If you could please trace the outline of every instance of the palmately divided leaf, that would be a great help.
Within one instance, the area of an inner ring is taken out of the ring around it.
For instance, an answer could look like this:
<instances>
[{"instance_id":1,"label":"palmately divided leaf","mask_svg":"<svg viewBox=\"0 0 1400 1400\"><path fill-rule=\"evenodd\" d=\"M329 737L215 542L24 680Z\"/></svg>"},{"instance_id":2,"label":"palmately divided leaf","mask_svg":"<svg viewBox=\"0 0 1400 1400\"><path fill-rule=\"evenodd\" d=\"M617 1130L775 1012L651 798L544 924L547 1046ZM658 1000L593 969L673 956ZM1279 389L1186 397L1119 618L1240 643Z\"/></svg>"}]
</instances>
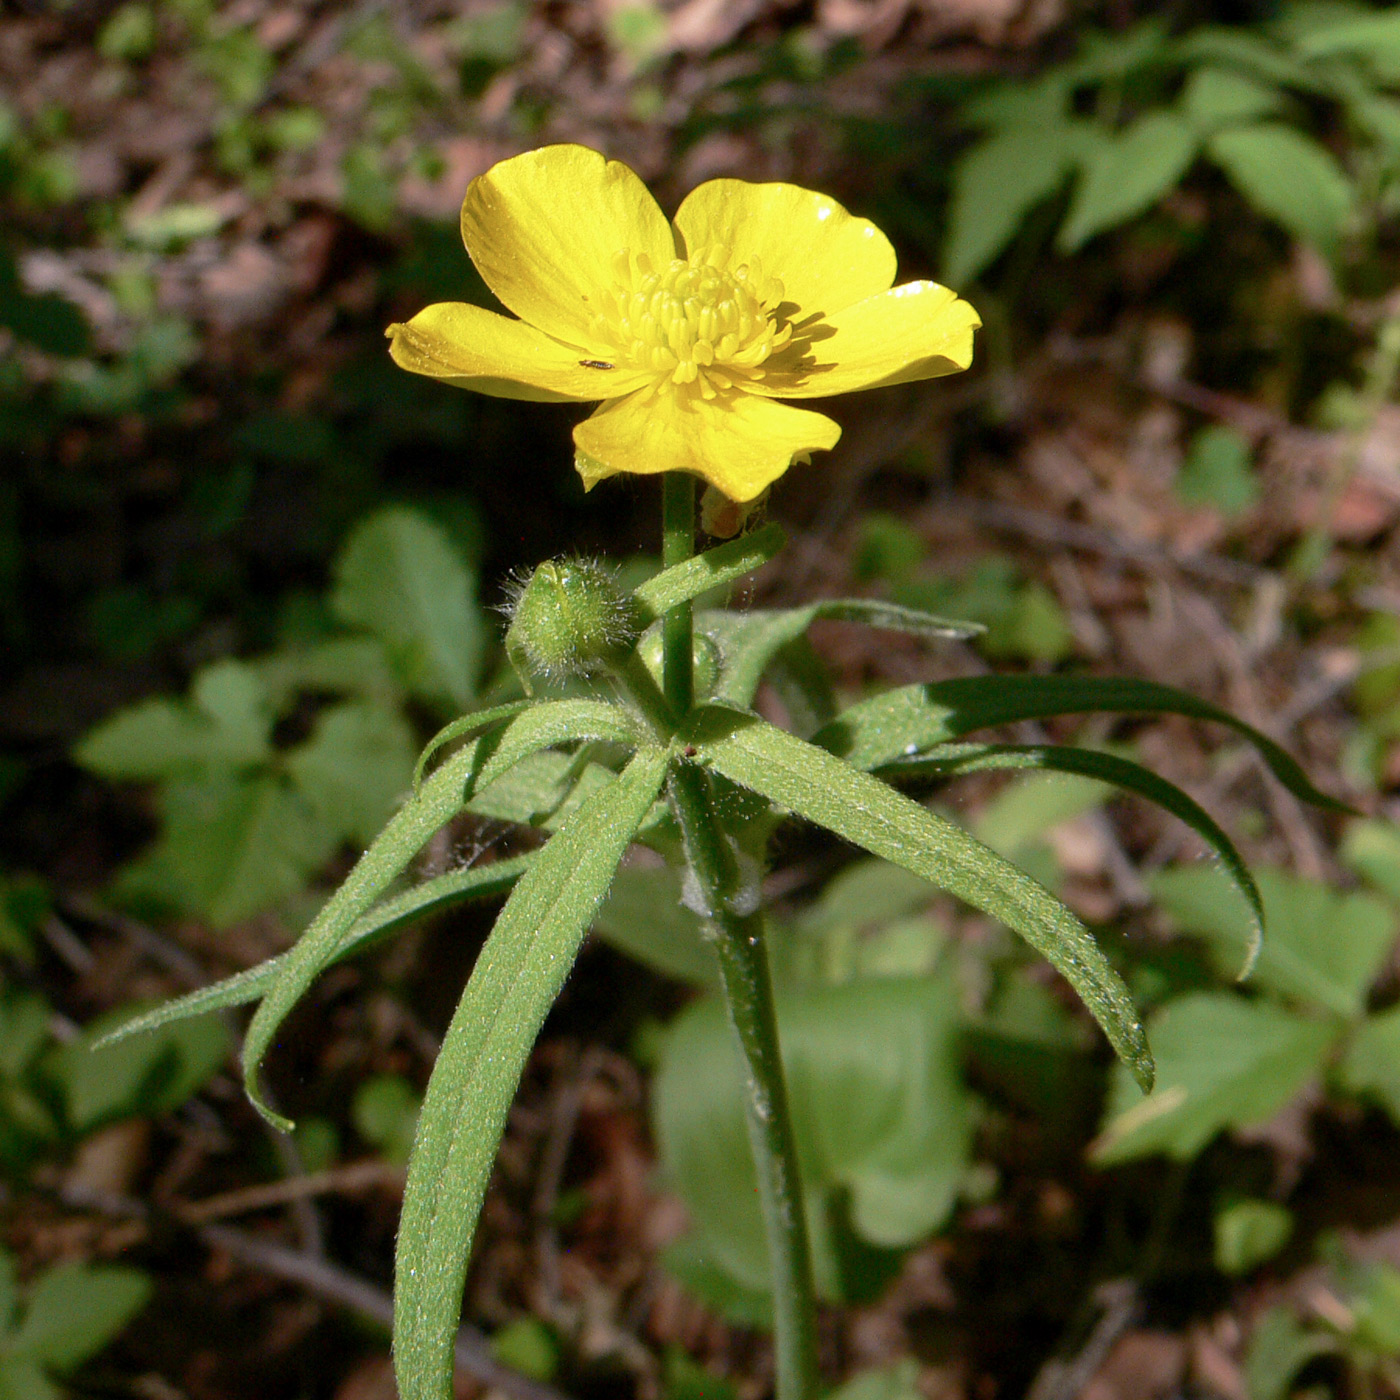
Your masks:
<instances>
[{"instance_id":1,"label":"palmately divided leaf","mask_svg":"<svg viewBox=\"0 0 1400 1400\"><path fill-rule=\"evenodd\" d=\"M1254 878L1228 836L1201 806L1178 787L1138 764L1097 750L1048 745L1014 746L968 744L951 746L909 759L899 759L879 770L887 777L951 776L972 771L1037 769L1076 774L1106 782L1146 798L1184 822L1211 847L1222 867L1250 908L1251 925L1239 977L1246 977L1257 959L1264 930L1264 905Z\"/></svg>"},{"instance_id":2,"label":"palmately divided leaf","mask_svg":"<svg viewBox=\"0 0 1400 1400\"><path fill-rule=\"evenodd\" d=\"M770 524L758 530L699 554L657 574L636 588L632 595L643 624L649 623L674 607L693 600L712 589L734 581L760 567L777 553L785 541L785 534L777 524Z\"/></svg>"},{"instance_id":3,"label":"palmately divided leaf","mask_svg":"<svg viewBox=\"0 0 1400 1400\"><path fill-rule=\"evenodd\" d=\"M641 750L617 780L586 802L549 842L513 892L482 951L446 1037L427 1090L409 1171L400 1226L395 1291L395 1362L403 1400L447 1400L451 1393L452 1359L472 1236L510 1103L537 1032L569 972L583 936L607 890L626 847L660 791L669 758L663 750Z\"/></svg>"},{"instance_id":4,"label":"palmately divided leaf","mask_svg":"<svg viewBox=\"0 0 1400 1400\"><path fill-rule=\"evenodd\" d=\"M487 865L451 871L384 901L355 921L327 960L326 966L367 950L384 937L421 918L428 917L468 900L489 898L509 891L535 858L532 852ZM284 970L286 953L258 965L164 1003L132 1018L94 1043L97 1049L137 1034L151 1031L176 1021L253 1002L263 996Z\"/></svg>"},{"instance_id":5,"label":"palmately divided leaf","mask_svg":"<svg viewBox=\"0 0 1400 1400\"><path fill-rule=\"evenodd\" d=\"M903 866L1008 925L1051 962L1074 987L1145 1090L1152 1082L1152 1060L1140 1020L1126 987L1080 920L1037 882L955 825L867 774L749 714L710 705L698 713L689 735L705 763L731 780L891 862Z\"/></svg>"},{"instance_id":6,"label":"palmately divided leaf","mask_svg":"<svg viewBox=\"0 0 1400 1400\"><path fill-rule=\"evenodd\" d=\"M862 769L877 768L981 729L1008 723L1073 714L1112 712L1137 715L1167 713L1220 723L1242 735L1254 746L1276 778L1299 799L1329 810L1350 810L1313 786L1296 762L1273 740L1220 707L1169 686L1131 678L1020 675L968 677L896 689L851 707L815 735L813 742Z\"/></svg>"}]
</instances>

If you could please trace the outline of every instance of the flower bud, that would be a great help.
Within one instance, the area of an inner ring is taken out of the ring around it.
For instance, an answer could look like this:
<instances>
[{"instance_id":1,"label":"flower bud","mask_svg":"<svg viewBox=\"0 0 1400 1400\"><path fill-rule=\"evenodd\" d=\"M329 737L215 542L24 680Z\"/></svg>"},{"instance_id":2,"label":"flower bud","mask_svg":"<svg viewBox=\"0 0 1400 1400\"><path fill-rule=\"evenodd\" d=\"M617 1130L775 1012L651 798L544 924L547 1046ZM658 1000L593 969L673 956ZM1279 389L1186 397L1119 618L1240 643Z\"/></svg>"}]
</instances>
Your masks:
<instances>
[{"instance_id":1,"label":"flower bud","mask_svg":"<svg viewBox=\"0 0 1400 1400\"><path fill-rule=\"evenodd\" d=\"M635 641L640 631L632 598L620 588L612 571L598 560L566 558L541 563L527 581L516 585L508 605L512 621L506 635L506 651L528 693L532 693L530 679L532 675L548 679L587 674L608 663Z\"/></svg>"}]
</instances>

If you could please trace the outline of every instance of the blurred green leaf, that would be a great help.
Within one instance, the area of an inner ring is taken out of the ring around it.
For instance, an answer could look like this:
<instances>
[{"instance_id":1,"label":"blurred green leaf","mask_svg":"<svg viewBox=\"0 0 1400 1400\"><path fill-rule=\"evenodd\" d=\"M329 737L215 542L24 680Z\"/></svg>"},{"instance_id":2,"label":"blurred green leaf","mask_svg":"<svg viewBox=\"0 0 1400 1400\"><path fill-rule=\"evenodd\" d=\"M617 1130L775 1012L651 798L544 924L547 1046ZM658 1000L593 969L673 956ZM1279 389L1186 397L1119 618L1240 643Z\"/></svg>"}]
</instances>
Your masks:
<instances>
[{"instance_id":1,"label":"blurred green leaf","mask_svg":"<svg viewBox=\"0 0 1400 1400\"><path fill-rule=\"evenodd\" d=\"M325 710L318 718L310 739L287 755L286 768L325 826L351 841L368 846L396 806L411 790L416 744L412 729L399 713L381 706L350 700Z\"/></svg>"},{"instance_id":2,"label":"blurred green leaf","mask_svg":"<svg viewBox=\"0 0 1400 1400\"><path fill-rule=\"evenodd\" d=\"M1245 1355L1244 1374L1250 1400L1284 1400L1294 1378L1308 1362L1318 1356L1337 1350L1336 1341L1316 1329L1304 1327L1287 1307L1277 1305L1264 1313L1255 1324Z\"/></svg>"},{"instance_id":3,"label":"blurred green leaf","mask_svg":"<svg viewBox=\"0 0 1400 1400\"><path fill-rule=\"evenodd\" d=\"M59 1265L42 1274L29 1291L24 1319L8 1341L10 1350L61 1375L71 1371L112 1341L146 1305L153 1289L147 1276L137 1270L113 1266L72 1263Z\"/></svg>"},{"instance_id":4,"label":"blurred green leaf","mask_svg":"<svg viewBox=\"0 0 1400 1400\"><path fill-rule=\"evenodd\" d=\"M681 887L671 868L626 867L618 871L610 890L593 923L593 932L613 946L664 975L692 985L717 990L719 982L717 961L704 939L702 920L682 903Z\"/></svg>"},{"instance_id":5,"label":"blurred green leaf","mask_svg":"<svg viewBox=\"0 0 1400 1400\"><path fill-rule=\"evenodd\" d=\"M1248 439L1235 429L1221 425L1211 425L1196 432L1175 483L1176 493L1184 502L1214 506L1228 517L1238 514L1254 505L1259 498L1259 485L1252 468L1252 453Z\"/></svg>"},{"instance_id":6,"label":"blurred green leaf","mask_svg":"<svg viewBox=\"0 0 1400 1400\"><path fill-rule=\"evenodd\" d=\"M1262 988L1346 1018L1360 1015L1369 988L1394 946L1397 930L1395 911L1371 895L1339 892L1325 884L1271 869L1259 870L1257 882L1263 899L1267 931L1252 978ZM1150 877L1151 890L1182 932L1206 939L1220 971L1232 975L1243 963L1251 933L1244 903L1222 869L1198 864L1161 871Z\"/></svg>"},{"instance_id":7,"label":"blurred green leaf","mask_svg":"<svg viewBox=\"0 0 1400 1400\"><path fill-rule=\"evenodd\" d=\"M172 778L192 771L251 767L269 759L272 718L268 698L255 669L241 662L227 659L207 667L196 675L189 703L155 698L119 712L85 736L74 750L76 761L105 778L136 781Z\"/></svg>"},{"instance_id":8,"label":"blurred green leaf","mask_svg":"<svg viewBox=\"0 0 1400 1400\"><path fill-rule=\"evenodd\" d=\"M362 1082L356 1089L352 1103L351 1116L356 1130L362 1138L380 1149L389 1161L401 1165L407 1163L412 1148L422 1097L405 1079L397 1075L379 1075Z\"/></svg>"},{"instance_id":9,"label":"blurred green leaf","mask_svg":"<svg viewBox=\"0 0 1400 1400\"><path fill-rule=\"evenodd\" d=\"M862 1372L827 1394L826 1400L920 1400L924 1393L918 1385L919 1365L913 1358L905 1358L888 1366Z\"/></svg>"},{"instance_id":10,"label":"blurred green leaf","mask_svg":"<svg viewBox=\"0 0 1400 1400\"><path fill-rule=\"evenodd\" d=\"M1198 150L1198 137L1190 124L1170 111L1159 111L1146 114L1128 127L1095 145L1086 155L1066 220L1056 240L1061 252L1074 252L1096 235L1123 224L1154 205L1179 182L1194 161Z\"/></svg>"},{"instance_id":11,"label":"blurred green leaf","mask_svg":"<svg viewBox=\"0 0 1400 1400\"><path fill-rule=\"evenodd\" d=\"M1292 1212L1282 1205L1268 1201L1247 1199L1234 1202L1219 1210L1214 1217L1214 1262L1218 1269L1231 1276L1245 1275L1274 1256L1288 1243L1294 1224Z\"/></svg>"},{"instance_id":12,"label":"blurred green leaf","mask_svg":"<svg viewBox=\"0 0 1400 1400\"><path fill-rule=\"evenodd\" d=\"M1272 85L1266 85L1227 67L1209 65L1193 69L1188 76L1180 98L1180 107L1187 117L1204 136L1224 126L1256 119L1276 112L1282 101L1281 94Z\"/></svg>"},{"instance_id":13,"label":"blurred green leaf","mask_svg":"<svg viewBox=\"0 0 1400 1400\"><path fill-rule=\"evenodd\" d=\"M331 608L344 622L370 630L383 641L407 686L413 693L437 704L464 707L472 701L486 643L485 627L475 604L476 580L441 528L419 513L404 507L389 507L369 517L355 528L336 562Z\"/></svg>"},{"instance_id":14,"label":"blurred green leaf","mask_svg":"<svg viewBox=\"0 0 1400 1400\"><path fill-rule=\"evenodd\" d=\"M851 1224L862 1238L884 1247L909 1245L946 1219L969 1158L971 1121L957 1057L958 1011L955 989L947 980L889 978L789 994L779 998L779 1030L811 1222L828 1296L840 1296L827 1213L839 1187L849 1194ZM767 1288L767 1254L744 1123L742 1074L723 1007L706 999L689 1007L669 1031L653 1090L653 1110L666 1173L681 1195L700 1238L700 1247L729 1275L749 1289Z\"/></svg>"},{"instance_id":15,"label":"blurred green leaf","mask_svg":"<svg viewBox=\"0 0 1400 1400\"><path fill-rule=\"evenodd\" d=\"M497 1361L537 1381L546 1382L554 1378L559 1366L559 1345L553 1333L540 1319L525 1315L514 1320L498 1330L490 1339L490 1351Z\"/></svg>"},{"instance_id":16,"label":"blurred green leaf","mask_svg":"<svg viewBox=\"0 0 1400 1400\"><path fill-rule=\"evenodd\" d=\"M1120 1064L1115 1067L1103 1128L1091 1155L1100 1167L1159 1153L1188 1161L1224 1129L1253 1126L1268 1119L1319 1073L1338 1032L1326 1022L1306 1020L1270 1003L1249 1001L1234 994L1208 992L1183 997L1166 1005L1149 1019L1148 1036L1158 1071L1153 1093L1145 1097Z\"/></svg>"},{"instance_id":17,"label":"blurred green leaf","mask_svg":"<svg viewBox=\"0 0 1400 1400\"><path fill-rule=\"evenodd\" d=\"M1340 850L1342 860L1373 887L1394 902L1400 903L1400 825L1380 819L1354 821L1347 828Z\"/></svg>"},{"instance_id":18,"label":"blurred green leaf","mask_svg":"<svg viewBox=\"0 0 1400 1400\"><path fill-rule=\"evenodd\" d=\"M1279 222L1288 232L1328 257L1335 257L1353 213L1354 193L1350 180L1328 150L1290 126L1279 123L1262 123L1219 131L1208 142L1208 152L1248 202L1262 214Z\"/></svg>"}]
</instances>

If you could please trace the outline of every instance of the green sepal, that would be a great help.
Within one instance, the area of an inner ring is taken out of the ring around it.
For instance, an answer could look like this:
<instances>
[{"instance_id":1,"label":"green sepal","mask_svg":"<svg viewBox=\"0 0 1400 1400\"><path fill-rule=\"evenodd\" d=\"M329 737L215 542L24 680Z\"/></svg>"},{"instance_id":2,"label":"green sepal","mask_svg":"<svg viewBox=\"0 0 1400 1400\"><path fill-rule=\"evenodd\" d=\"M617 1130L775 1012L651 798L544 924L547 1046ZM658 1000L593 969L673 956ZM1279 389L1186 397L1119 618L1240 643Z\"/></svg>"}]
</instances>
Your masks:
<instances>
[{"instance_id":1,"label":"green sepal","mask_svg":"<svg viewBox=\"0 0 1400 1400\"><path fill-rule=\"evenodd\" d=\"M1239 980L1246 979L1257 961L1264 931L1264 907L1257 884L1229 837L1198 803L1178 787L1137 763L1097 750L1064 746L959 744L943 746L923 755L894 761L878 770L885 778L950 777L973 771L1038 769L1070 773L1097 779L1142 796L1185 823L1209 845L1250 908L1251 934Z\"/></svg>"},{"instance_id":2,"label":"green sepal","mask_svg":"<svg viewBox=\"0 0 1400 1400\"><path fill-rule=\"evenodd\" d=\"M1094 712L1133 714L1169 713L1219 723L1238 732L1254 746L1276 778L1299 799L1329 810L1348 812L1352 809L1316 789L1289 753L1263 733L1218 706L1166 685L1129 678L1019 675L966 677L896 689L851 707L817 733L812 741L859 768L872 769L986 727L1015 722Z\"/></svg>"},{"instance_id":3,"label":"green sepal","mask_svg":"<svg viewBox=\"0 0 1400 1400\"><path fill-rule=\"evenodd\" d=\"M655 575L634 590L632 596L642 624L647 625L678 605L691 601L712 589L734 581L758 568L776 555L785 541L785 534L779 525L770 524L756 531L694 556Z\"/></svg>"},{"instance_id":4,"label":"green sepal","mask_svg":"<svg viewBox=\"0 0 1400 1400\"><path fill-rule=\"evenodd\" d=\"M569 972L578 949L628 845L662 787L668 760L666 750L652 748L640 751L616 781L590 798L544 847L505 905L481 953L445 1039L425 1096L410 1164L400 1226L396 1267L394 1343L397 1376L403 1400L445 1400L451 1393L453 1350L472 1238L509 1107L538 1030Z\"/></svg>"},{"instance_id":5,"label":"green sepal","mask_svg":"<svg viewBox=\"0 0 1400 1400\"><path fill-rule=\"evenodd\" d=\"M905 868L1006 924L1049 960L1072 985L1146 1093L1153 1080L1152 1060L1140 1019L1127 988L1079 919L1036 881L956 825L873 777L750 714L712 705L698 710L686 734L700 761L740 785L884 859Z\"/></svg>"},{"instance_id":6,"label":"green sepal","mask_svg":"<svg viewBox=\"0 0 1400 1400\"><path fill-rule=\"evenodd\" d=\"M362 952L408 924L472 899L486 899L509 891L535 858L533 852L485 865L451 871L420 884L371 908L353 924L328 959L326 966ZM129 1020L94 1044L95 1049L182 1019L246 1004L261 998L281 974L287 954L282 954L251 968L167 1002Z\"/></svg>"}]
</instances>

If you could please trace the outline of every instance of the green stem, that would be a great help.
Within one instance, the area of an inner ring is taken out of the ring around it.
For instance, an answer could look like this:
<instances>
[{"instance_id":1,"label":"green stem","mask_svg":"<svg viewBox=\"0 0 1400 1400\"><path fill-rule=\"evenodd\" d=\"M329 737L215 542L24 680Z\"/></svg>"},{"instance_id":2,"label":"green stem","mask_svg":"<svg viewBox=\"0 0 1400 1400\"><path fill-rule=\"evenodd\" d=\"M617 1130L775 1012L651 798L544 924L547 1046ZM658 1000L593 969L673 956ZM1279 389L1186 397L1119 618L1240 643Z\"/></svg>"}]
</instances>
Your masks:
<instances>
[{"instance_id":1,"label":"green stem","mask_svg":"<svg viewBox=\"0 0 1400 1400\"><path fill-rule=\"evenodd\" d=\"M663 618L663 672L665 697L678 720L687 715L693 704L693 632L691 604L687 601L668 610ZM688 473L674 471L663 473L663 567L669 568L692 557L695 546L696 515L694 479Z\"/></svg>"},{"instance_id":2,"label":"green stem","mask_svg":"<svg viewBox=\"0 0 1400 1400\"><path fill-rule=\"evenodd\" d=\"M709 777L693 764L681 762L672 767L669 790L682 831L687 858L708 907L707 919L720 965L729 1014L748 1069L746 1116L770 1258L775 1331L776 1400L814 1400L818 1390L814 1287L796 1148L778 1042L777 1027L761 909L738 912L748 902L733 850L717 817Z\"/></svg>"}]
</instances>

